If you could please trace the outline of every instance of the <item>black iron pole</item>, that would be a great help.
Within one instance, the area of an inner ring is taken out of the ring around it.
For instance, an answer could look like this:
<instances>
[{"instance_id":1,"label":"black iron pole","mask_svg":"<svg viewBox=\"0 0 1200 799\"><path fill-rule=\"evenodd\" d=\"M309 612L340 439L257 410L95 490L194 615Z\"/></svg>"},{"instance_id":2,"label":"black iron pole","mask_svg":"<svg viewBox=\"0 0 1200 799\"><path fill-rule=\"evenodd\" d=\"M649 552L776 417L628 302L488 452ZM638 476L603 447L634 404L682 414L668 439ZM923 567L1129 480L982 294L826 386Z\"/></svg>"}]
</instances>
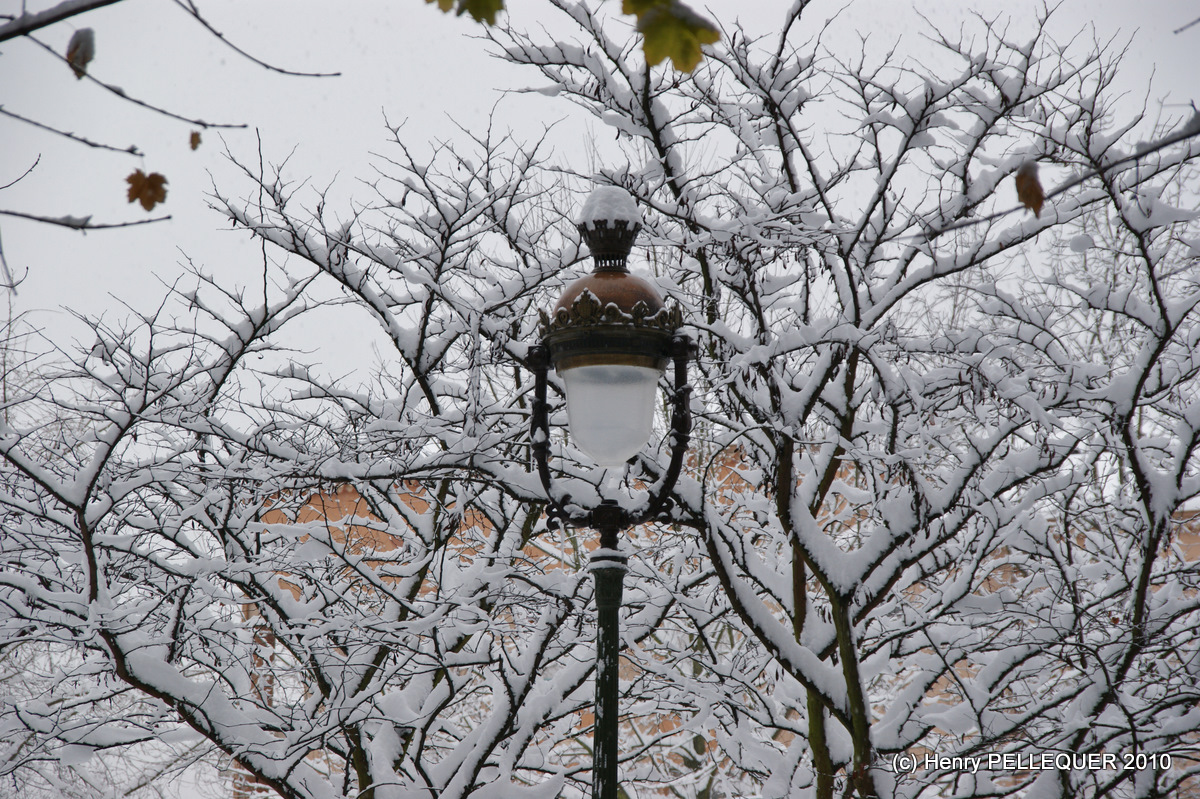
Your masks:
<instances>
[{"instance_id":1,"label":"black iron pole","mask_svg":"<svg viewBox=\"0 0 1200 799\"><path fill-rule=\"evenodd\" d=\"M613 500L605 500L592 514L592 525L600 533L600 547L591 557L590 568L594 576L597 611L597 652L593 742L593 782L592 799L618 799L619 692L619 671L620 645L619 610L622 602L623 582L628 559L618 551L619 535L624 526L625 514Z\"/></svg>"}]
</instances>

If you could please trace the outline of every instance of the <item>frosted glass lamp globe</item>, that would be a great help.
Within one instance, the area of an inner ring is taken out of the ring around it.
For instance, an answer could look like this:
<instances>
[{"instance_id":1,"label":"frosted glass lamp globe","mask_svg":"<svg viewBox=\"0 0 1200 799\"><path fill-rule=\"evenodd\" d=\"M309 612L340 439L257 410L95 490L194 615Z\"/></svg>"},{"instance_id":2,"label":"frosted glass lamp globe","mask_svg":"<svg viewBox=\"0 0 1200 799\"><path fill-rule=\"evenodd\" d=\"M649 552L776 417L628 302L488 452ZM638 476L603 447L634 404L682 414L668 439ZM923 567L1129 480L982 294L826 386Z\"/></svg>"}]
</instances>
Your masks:
<instances>
[{"instance_id":1,"label":"frosted glass lamp globe","mask_svg":"<svg viewBox=\"0 0 1200 799\"><path fill-rule=\"evenodd\" d=\"M566 395L569 427L574 443L604 468L619 467L639 452L651 438L657 385L662 370L653 367L619 364L601 364L574 367L561 372Z\"/></svg>"}]
</instances>

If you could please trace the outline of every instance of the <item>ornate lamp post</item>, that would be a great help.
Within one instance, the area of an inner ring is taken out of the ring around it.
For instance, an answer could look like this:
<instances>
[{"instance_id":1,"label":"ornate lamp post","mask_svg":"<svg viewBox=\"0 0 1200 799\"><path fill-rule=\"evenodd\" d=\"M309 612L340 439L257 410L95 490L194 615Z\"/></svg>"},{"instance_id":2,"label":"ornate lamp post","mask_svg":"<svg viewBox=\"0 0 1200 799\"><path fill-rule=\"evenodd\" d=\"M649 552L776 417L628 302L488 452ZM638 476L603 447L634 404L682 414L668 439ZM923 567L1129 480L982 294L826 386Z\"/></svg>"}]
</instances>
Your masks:
<instances>
[{"instance_id":1,"label":"ornate lamp post","mask_svg":"<svg viewBox=\"0 0 1200 799\"><path fill-rule=\"evenodd\" d=\"M595 260L594 271L569 285L549 316L542 312L542 341L530 349L528 362L536 377L531 420L533 451L542 484L551 505L547 516L565 526L588 526L599 532L599 546L590 557L597 601L597 652L592 799L616 799L618 734L619 616L627 558L620 550L619 532L650 520L669 520L672 493L689 442L690 420L687 362L693 348L690 339L679 331L683 317L678 307L668 309L652 285L628 272L626 261L641 225L635 203L626 191L613 187L596 188L585 204L578 227ZM668 364L674 362L671 433L672 454L668 467L651 489L649 502L640 509L628 509L607 496L597 507L584 511L570 505L570 496L556 498L550 484L547 370L552 366L564 383L570 432L575 444L605 468L620 467L644 447L651 435L657 385Z\"/></svg>"}]
</instances>

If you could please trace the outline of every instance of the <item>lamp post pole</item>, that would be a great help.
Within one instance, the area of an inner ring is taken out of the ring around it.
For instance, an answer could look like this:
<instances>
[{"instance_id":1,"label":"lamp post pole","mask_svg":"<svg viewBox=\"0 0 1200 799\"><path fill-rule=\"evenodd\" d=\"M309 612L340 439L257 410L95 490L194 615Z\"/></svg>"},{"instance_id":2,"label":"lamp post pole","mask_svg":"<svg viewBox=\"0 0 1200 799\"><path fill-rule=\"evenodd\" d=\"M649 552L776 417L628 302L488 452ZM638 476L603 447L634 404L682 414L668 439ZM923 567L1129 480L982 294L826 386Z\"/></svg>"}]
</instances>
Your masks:
<instances>
[{"instance_id":1,"label":"lamp post pole","mask_svg":"<svg viewBox=\"0 0 1200 799\"><path fill-rule=\"evenodd\" d=\"M563 526L590 527L599 533L599 547L591 555L589 567L594 579L597 613L597 651L594 710L592 799L618 799L620 615L627 558L619 548L621 531L649 521L670 521L673 492L689 442L691 423L686 361L692 356L692 341L679 331L683 316L678 308L668 309L652 285L630 274L625 263L641 224L632 198L620 188L597 188L585 205L579 228L595 258L595 271L568 286L551 316L542 313L542 340L531 348L525 363L536 377L531 412L531 446L538 473L549 503L547 518ZM563 381L573 441L605 468L622 468L643 448L651 435L656 386L670 361L674 361L671 432L671 458L667 468L649 476L650 500L641 509L627 510L610 497L588 511L572 505L570 496L557 497L552 489L549 462L548 369L553 368Z\"/></svg>"},{"instance_id":2,"label":"lamp post pole","mask_svg":"<svg viewBox=\"0 0 1200 799\"><path fill-rule=\"evenodd\" d=\"M623 513L614 500L607 500L593 512L593 524L600 536L599 549L591 556L590 569L594 578L597 615L597 659L595 689L593 757L593 799L616 799L618 786L619 674L620 641L619 612L622 602L624 576L627 569L627 558L618 552L618 536L622 529Z\"/></svg>"}]
</instances>

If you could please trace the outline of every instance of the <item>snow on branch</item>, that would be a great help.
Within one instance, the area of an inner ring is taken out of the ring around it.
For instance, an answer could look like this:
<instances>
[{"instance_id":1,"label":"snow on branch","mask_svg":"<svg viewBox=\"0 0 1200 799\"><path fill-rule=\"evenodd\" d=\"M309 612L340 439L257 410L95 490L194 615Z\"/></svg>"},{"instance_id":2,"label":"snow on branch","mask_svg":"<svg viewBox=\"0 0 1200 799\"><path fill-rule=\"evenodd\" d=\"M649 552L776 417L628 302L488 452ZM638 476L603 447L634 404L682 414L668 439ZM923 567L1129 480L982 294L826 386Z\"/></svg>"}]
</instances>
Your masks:
<instances>
[{"instance_id":1,"label":"snow on branch","mask_svg":"<svg viewBox=\"0 0 1200 799\"><path fill-rule=\"evenodd\" d=\"M56 5L44 11L33 13L23 13L0 26L0 42L28 34L55 23L95 9L121 2L121 0L64 0Z\"/></svg>"},{"instance_id":2,"label":"snow on branch","mask_svg":"<svg viewBox=\"0 0 1200 799\"><path fill-rule=\"evenodd\" d=\"M4 209L0 209L0 215L4 215L68 228L81 231L121 228L149 224L170 220L173 217L169 215L147 219L113 223L92 223L92 215L82 216L67 216L51 217Z\"/></svg>"}]
</instances>

